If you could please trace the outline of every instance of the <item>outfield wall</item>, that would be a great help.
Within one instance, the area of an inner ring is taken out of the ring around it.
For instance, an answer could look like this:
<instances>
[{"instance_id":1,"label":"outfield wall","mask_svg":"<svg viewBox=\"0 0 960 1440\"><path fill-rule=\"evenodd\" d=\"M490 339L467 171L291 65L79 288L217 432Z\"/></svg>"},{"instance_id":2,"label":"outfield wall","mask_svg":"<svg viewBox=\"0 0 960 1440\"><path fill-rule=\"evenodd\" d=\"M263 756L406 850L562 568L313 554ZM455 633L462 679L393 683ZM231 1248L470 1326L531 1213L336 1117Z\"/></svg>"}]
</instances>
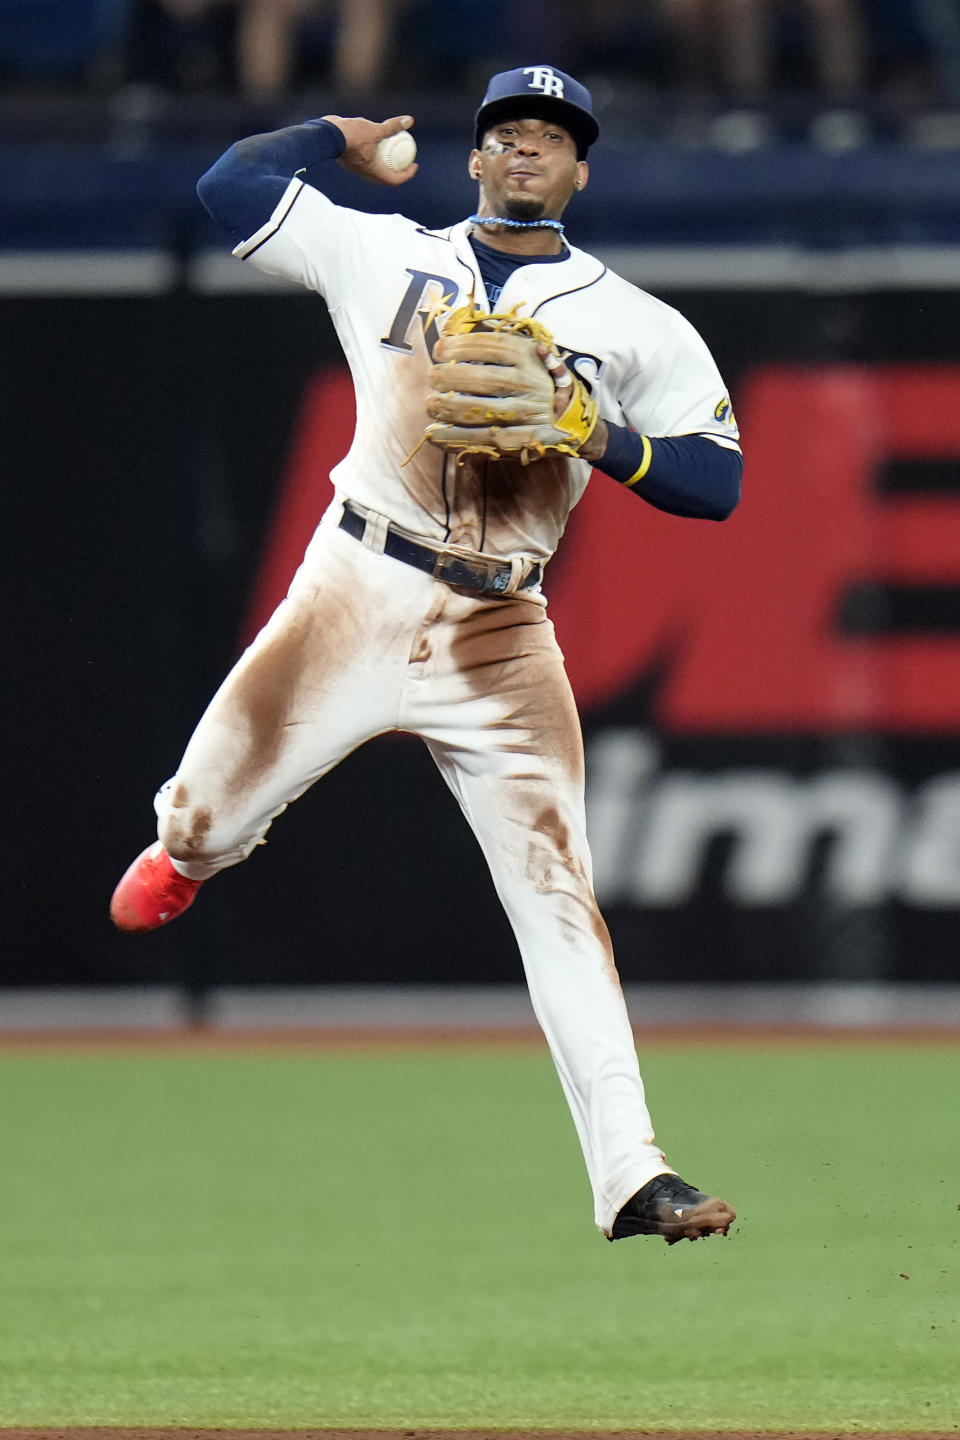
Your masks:
<instances>
[{"instance_id":1,"label":"outfield wall","mask_svg":"<svg viewBox=\"0 0 960 1440\"><path fill-rule=\"evenodd\" d=\"M545 583L584 717L598 885L626 983L949 983L955 978L960 863L960 297L944 257L919 280L902 254L860 288L848 258L835 274L800 266L786 285L772 251L735 289L695 271L693 258L620 251L619 268L680 306L708 339L730 383L747 451L744 504L721 527L662 517L596 475ZM270 846L205 892L202 903L170 931L134 940L112 934L105 909L114 880L152 834L151 793L174 768L193 721L255 620L269 609L329 492L326 471L349 437L341 361L319 301L272 286L220 284L223 256L195 256L187 268L141 256L90 260L87 281L43 278L36 255L5 269L0 316L8 356L0 381L7 447L4 668L16 701L4 707L13 805L3 837L8 894L4 979L8 985L181 985L194 995L218 985L515 983L519 962L473 841L422 748L410 739L384 738L353 757L278 822Z\"/></svg>"}]
</instances>

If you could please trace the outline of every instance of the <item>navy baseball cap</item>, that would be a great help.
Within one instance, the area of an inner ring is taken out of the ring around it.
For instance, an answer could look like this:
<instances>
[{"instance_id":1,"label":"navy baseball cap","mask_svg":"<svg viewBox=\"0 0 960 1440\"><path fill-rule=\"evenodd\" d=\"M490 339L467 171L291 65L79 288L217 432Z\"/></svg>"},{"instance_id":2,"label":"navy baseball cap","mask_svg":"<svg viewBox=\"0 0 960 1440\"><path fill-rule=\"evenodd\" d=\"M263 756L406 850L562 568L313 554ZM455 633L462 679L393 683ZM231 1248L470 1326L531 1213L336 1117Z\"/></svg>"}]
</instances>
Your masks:
<instances>
[{"instance_id":1,"label":"navy baseball cap","mask_svg":"<svg viewBox=\"0 0 960 1440\"><path fill-rule=\"evenodd\" d=\"M532 65L496 74L490 79L484 98L475 118L475 147L480 148L483 134L500 120L528 115L553 117L567 129L576 142L579 158L584 159L588 149L598 138L599 126L592 112L592 98L589 90L566 73L547 65Z\"/></svg>"}]
</instances>

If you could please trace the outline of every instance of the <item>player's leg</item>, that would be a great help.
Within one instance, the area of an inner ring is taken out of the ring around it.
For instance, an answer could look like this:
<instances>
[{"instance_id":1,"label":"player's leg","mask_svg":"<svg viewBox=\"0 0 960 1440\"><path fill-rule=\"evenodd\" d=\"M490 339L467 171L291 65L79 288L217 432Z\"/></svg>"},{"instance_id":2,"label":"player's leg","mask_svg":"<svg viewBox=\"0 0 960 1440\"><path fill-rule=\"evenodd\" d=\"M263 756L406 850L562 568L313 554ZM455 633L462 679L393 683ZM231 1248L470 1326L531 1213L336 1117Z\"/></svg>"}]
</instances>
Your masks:
<instances>
[{"instance_id":1,"label":"player's leg","mask_svg":"<svg viewBox=\"0 0 960 1440\"><path fill-rule=\"evenodd\" d=\"M735 1215L730 1205L691 1187L672 1170L655 1139L609 935L594 895L582 804L582 788L548 762L541 768L535 755L523 774L495 766L484 775L455 750L438 753L438 761L480 842L519 946L535 1012L546 1035L581 1143L593 1191L596 1223L612 1240L634 1234L658 1234L670 1241L726 1232Z\"/></svg>"},{"instance_id":2,"label":"player's leg","mask_svg":"<svg viewBox=\"0 0 960 1440\"><path fill-rule=\"evenodd\" d=\"M592 895L582 821L577 812L575 789L538 756L523 755L523 764L508 771L478 773L471 757L454 745L430 743L431 752L478 839L518 944L534 1010L547 1039L581 1144L594 1195L596 1223L607 1233L623 1204L648 1181L669 1168L655 1139L607 930Z\"/></svg>"},{"instance_id":3,"label":"player's leg","mask_svg":"<svg viewBox=\"0 0 960 1440\"><path fill-rule=\"evenodd\" d=\"M402 681L419 607L432 582L408 567L390 566L335 528L321 526L285 600L229 674L197 726L175 775L162 787L155 800L159 839L130 868L117 888L111 912L120 929L152 929L181 913L192 901L199 883L247 857L285 807L365 739L395 725Z\"/></svg>"},{"instance_id":4,"label":"player's leg","mask_svg":"<svg viewBox=\"0 0 960 1440\"><path fill-rule=\"evenodd\" d=\"M664 1217L656 1184L649 1215L642 1204L633 1233L659 1233L670 1239L725 1228L734 1214L675 1178L655 1140L609 936L594 895L584 813L583 751L577 712L551 625L530 601L465 609L451 626L450 646L436 645L437 663L418 726L479 840L519 946L535 1012L547 1038L580 1140L594 1193L596 1221L608 1236L632 1233L616 1221L632 1198L660 1175L684 1189L679 1216Z\"/></svg>"},{"instance_id":5,"label":"player's leg","mask_svg":"<svg viewBox=\"0 0 960 1440\"><path fill-rule=\"evenodd\" d=\"M382 622L382 597L371 595L359 569L370 561L361 547L336 533L322 536L322 567L315 552L297 576L288 595L224 681L192 735L175 776L163 786L156 800L161 839L183 873L202 880L244 859L264 838L271 822L284 808L361 741L394 723L402 665ZM369 667L375 666L382 683L370 685Z\"/></svg>"}]
</instances>

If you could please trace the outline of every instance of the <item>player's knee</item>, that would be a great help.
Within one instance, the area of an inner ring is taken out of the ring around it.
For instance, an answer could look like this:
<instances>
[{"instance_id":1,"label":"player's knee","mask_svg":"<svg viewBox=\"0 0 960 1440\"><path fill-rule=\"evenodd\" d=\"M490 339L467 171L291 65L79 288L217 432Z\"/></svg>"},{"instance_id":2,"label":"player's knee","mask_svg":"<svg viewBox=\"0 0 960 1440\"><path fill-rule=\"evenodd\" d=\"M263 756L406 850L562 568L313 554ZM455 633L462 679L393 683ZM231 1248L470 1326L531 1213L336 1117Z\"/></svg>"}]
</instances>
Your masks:
<instances>
[{"instance_id":1,"label":"player's knee","mask_svg":"<svg viewBox=\"0 0 960 1440\"><path fill-rule=\"evenodd\" d=\"M160 828L160 840L171 858L184 862L208 861L215 858L215 847L212 836L213 814L209 807L200 806L196 808L179 808L167 816Z\"/></svg>"}]
</instances>

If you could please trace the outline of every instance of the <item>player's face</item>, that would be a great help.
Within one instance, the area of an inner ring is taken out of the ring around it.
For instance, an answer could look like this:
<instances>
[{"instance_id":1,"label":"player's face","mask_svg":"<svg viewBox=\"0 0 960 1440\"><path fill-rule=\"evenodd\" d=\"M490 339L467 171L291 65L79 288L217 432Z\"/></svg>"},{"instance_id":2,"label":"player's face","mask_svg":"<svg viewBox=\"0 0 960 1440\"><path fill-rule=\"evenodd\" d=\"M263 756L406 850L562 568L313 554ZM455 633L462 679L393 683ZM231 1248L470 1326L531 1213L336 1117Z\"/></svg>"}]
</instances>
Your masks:
<instances>
[{"instance_id":1,"label":"player's face","mask_svg":"<svg viewBox=\"0 0 960 1440\"><path fill-rule=\"evenodd\" d=\"M470 153L469 174L480 183L480 213L516 219L560 218L575 189L584 188L588 175L587 163L577 159L576 144L568 131L554 121L541 118L503 120L485 133L481 148Z\"/></svg>"}]
</instances>

